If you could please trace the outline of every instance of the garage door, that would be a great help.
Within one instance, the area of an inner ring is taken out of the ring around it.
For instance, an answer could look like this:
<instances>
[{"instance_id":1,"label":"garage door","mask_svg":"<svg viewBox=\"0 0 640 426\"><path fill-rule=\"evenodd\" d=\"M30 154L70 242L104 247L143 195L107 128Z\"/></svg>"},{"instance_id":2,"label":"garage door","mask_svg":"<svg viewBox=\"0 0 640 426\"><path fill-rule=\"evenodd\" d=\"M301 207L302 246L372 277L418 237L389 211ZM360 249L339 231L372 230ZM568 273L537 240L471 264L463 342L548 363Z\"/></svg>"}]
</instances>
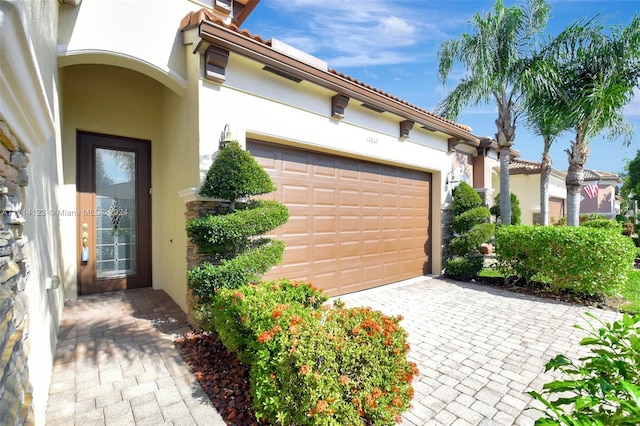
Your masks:
<instances>
[{"instance_id":1,"label":"garage door","mask_svg":"<svg viewBox=\"0 0 640 426\"><path fill-rule=\"evenodd\" d=\"M564 205L564 200L559 198L551 197L549 199L549 222L552 223L557 222L561 218L565 216Z\"/></svg>"},{"instance_id":2,"label":"garage door","mask_svg":"<svg viewBox=\"0 0 640 426\"><path fill-rule=\"evenodd\" d=\"M287 242L283 263L268 273L266 279L282 277L309 281L332 295L344 294L431 273L430 204L431 177L429 173L352 159L257 141L248 141L247 148L271 176L278 190L269 196L287 205L290 212L290 220L283 226L273 231L274 236Z\"/></svg>"}]
</instances>

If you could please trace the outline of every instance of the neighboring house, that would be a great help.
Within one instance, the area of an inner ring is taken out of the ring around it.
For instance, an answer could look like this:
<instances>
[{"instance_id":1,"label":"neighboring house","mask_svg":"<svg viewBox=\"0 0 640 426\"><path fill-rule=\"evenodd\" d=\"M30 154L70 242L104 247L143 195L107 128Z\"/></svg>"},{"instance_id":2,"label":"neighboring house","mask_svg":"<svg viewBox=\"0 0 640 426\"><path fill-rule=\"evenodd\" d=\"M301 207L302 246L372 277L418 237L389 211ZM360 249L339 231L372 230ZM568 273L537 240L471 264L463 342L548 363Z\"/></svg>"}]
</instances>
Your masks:
<instances>
[{"instance_id":1,"label":"neighboring house","mask_svg":"<svg viewBox=\"0 0 640 426\"><path fill-rule=\"evenodd\" d=\"M510 164L510 186L511 192L517 196L520 204L521 212L521 223L525 225L542 224L540 213L540 185L541 163L519 159L513 159ZM552 168L549 180L549 223L552 224L565 216L565 207L567 195L565 182L566 176L566 172L560 171Z\"/></svg>"},{"instance_id":2,"label":"neighboring house","mask_svg":"<svg viewBox=\"0 0 640 426\"><path fill-rule=\"evenodd\" d=\"M187 309L185 214L206 206L196 192L221 140L232 133L270 173L279 190L274 195L290 207L291 220L276 233L287 242L284 262L268 275L308 280L335 295L441 271L443 244L450 214L450 190L461 180L470 181L487 200L493 196L492 175L497 167L496 142L474 136L469 128L436 115L329 68L326 63L274 39L266 40L238 28L257 4L258 0L186 0L124 1L70 0L50 1L0 0L0 28L4 42L0 51L0 171L5 219L0 228L0 306L3 319L0 352L11 354L0 381L4 391L0 419L18 415L43 425L54 349L64 301L82 294L146 287L165 290L183 309Z\"/></svg>"},{"instance_id":3,"label":"neighboring house","mask_svg":"<svg viewBox=\"0 0 640 426\"><path fill-rule=\"evenodd\" d=\"M616 186L622 183L622 179L617 174L606 172L584 169L584 184L581 192L580 213L582 215L596 214L605 216L609 218L613 218L620 213L620 198L616 199L616 195L615 190Z\"/></svg>"}]
</instances>

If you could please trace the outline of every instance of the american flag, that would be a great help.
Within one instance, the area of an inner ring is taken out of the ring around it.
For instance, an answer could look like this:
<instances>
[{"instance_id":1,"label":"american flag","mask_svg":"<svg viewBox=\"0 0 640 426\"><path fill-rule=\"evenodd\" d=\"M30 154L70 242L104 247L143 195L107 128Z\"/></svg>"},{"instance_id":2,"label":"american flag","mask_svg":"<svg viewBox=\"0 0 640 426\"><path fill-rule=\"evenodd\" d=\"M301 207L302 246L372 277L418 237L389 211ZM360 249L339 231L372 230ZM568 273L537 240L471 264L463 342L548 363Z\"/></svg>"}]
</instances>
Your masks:
<instances>
[{"instance_id":1,"label":"american flag","mask_svg":"<svg viewBox=\"0 0 640 426\"><path fill-rule=\"evenodd\" d=\"M597 197L599 192L599 181L589 185L585 185L583 188L587 197L591 199L592 198Z\"/></svg>"}]
</instances>

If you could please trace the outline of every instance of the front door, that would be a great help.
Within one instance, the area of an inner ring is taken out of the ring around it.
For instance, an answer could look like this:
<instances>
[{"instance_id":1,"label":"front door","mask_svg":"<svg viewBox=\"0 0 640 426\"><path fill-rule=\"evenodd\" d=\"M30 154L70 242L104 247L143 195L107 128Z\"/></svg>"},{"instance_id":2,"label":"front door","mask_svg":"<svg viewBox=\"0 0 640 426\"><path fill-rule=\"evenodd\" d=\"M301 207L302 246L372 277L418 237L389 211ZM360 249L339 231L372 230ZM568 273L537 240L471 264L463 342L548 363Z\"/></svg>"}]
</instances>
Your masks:
<instances>
[{"instance_id":1,"label":"front door","mask_svg":"<svg viewBox=\"0 0 640 426\"><path fill-rule=\"evenodd\" d=\"M151 286L150 159L150 142L141 140L84 132L77 132L78 190L78 286L80 294L90 294Z\"/></svg>"}]
</instances>

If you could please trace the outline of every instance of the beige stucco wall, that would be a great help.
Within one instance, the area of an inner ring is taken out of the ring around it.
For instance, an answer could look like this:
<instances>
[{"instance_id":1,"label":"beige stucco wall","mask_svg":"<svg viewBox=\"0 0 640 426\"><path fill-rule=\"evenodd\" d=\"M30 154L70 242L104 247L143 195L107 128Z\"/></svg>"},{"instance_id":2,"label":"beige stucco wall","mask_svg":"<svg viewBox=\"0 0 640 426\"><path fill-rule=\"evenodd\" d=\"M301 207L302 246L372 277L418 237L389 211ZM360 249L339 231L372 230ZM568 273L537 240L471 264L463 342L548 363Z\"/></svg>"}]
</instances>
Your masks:
<instances>
[{"instance_id":1,"label":"beige stucco wall","mask_svg":"<svg viewBox=\"0 0 640 426\"><path fill-rule=\"evenodd\" d=\"M76 131L80 130L141 139L151 140L152 168L152 266L153 288L166 290L185 310L186 274L185 258L186 236L184 228L184 205L177 192L186 187L198 185L197 142L197 116L194 111L197 106L186 94L181 96L154 80L138 72L117 67L100 65L77 65L63 68L64 96L63 102L64 209L76 210ZM66 298L75 298L77 293L76 242L78 235L76 217L66 217L63 224L66 267L65 282Z\"/></svg>"},{"instance_id":2,"label":"beige stucco wall","mask_svg":"<svg viewBox=\"0 0 640 426\"><path fill-rule=\"evenodd\" d=\"M521 219L522 224L527 225L533 225L533 213L540 213L540 174L516 174L510 176L510 190L518 197L522 214ZM566 198L566 188L562 179L552 175L549 184L549 197L559 198L565 200Z\"/></svg>"},{"instance_id":3,"label":"beige stucco wall","mask_svg":"<svg viewBox=\"0 0 640 426\"><path fill-rule=\"evenodd\" d=\"M231 53L226 71L227 78L223 86L201 79L199 96L201 174L205 173L217 148L221 133L227 123L236 139L243 143L249 137L357 158L366 159L431 172L433 176L432 203L433 257L433 269L436 274L441 270L440 259L440 208L443 203L445 191L442 175L446 175L451 167L451 158L448 152L447 137L422 130L418 124L413 129L408 140L398 138L400 118L387 113L375 113L359 106L361 102L353 99L346 110L344 119L338 121L330 117L330 99L335 93L304 82L297 84L262 70L260 65Z\"/></svg>"}]
</instances>

